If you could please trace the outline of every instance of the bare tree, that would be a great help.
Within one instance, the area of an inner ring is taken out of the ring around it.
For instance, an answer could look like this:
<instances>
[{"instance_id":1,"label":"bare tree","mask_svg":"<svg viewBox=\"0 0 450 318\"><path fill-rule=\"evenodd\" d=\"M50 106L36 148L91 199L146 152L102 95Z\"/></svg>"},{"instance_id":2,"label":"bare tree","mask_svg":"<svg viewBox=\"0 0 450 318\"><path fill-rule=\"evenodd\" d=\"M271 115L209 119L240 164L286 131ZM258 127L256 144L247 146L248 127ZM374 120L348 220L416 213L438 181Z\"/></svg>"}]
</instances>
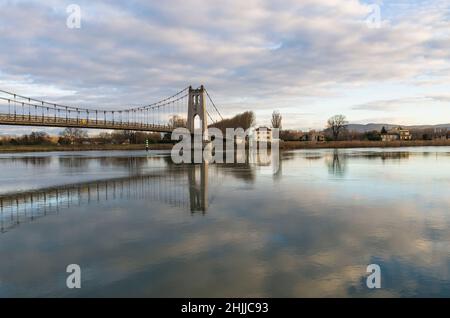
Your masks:
<instances>
[{"instance_id":1,"label":"bare tree","mask_svg":"<svg viewBox=\"0 0 450 318\"><path fill-rule=\"evenodd\" d=\"M331 131L333 136L333 139L336 140L338 139L340 133L344 130L345 130L348 123L345 116L343 115L336 115L328 119L327 126Z\"/></svg>"},{"instance_id":2,"label":"bare tree","mask_svg":"<svg viewBox=\"0 0 450 318\"><path fill-rule=\"evenodd\" d=\"M278 111L274 111L272 114L272 118L271 120L272 126L273 128L277 128L281 130L282 126L282 116Z\"/></svg>"},{"instance_id":3,"label":"bare tree","mask_svg":"<svg viewBox=\"0 0 450 318\"><path fill-rule=\"evenodd\" d=\"M178 115L173 115L169 120L169 126L176 128L181 127L185 127L187 126L186 121L185 119Z\"/></svg>"},{"instance_id":4,"label":"bare tree","mask_svg":"<svg viewBox=\"0 0 450 318\"><path fill-rule=\"evenodd\" d=\"M60 134L62 138L61 138L64 143L68 143L72 144L76 142L76 143L80 143L83 139L88 137L88 135L86 131L82 129L76 128L71 128L69 127L64 129Z\"/></svg>"}]
</instances>

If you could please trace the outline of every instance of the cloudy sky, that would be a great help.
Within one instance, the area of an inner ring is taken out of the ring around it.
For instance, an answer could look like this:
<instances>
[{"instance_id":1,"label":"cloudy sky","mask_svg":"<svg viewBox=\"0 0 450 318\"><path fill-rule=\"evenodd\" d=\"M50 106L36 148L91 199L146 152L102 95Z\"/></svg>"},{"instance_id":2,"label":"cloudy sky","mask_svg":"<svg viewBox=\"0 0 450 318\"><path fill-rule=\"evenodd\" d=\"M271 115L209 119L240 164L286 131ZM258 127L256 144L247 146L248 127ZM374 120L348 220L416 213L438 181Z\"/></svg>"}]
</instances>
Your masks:
<instances>
[{"instance_id":1,"label":"cloudy sky","mask_svg":"<svg viewBox=\"0 0 450 318\"><path fill-rule=\"evenodd\" d=\"M189 86L205 85L226 117L248 109L255 111L259 124L268 124L273 109L282 112L285 128L322 128L327 118L338 113L345 114L351 123L388 122L402 124L436 124L449 122L450 85L450 1L403 0L366 1L350 0L246 0L211 1L201 0L131 1L18 1L0 0L0 88L33 97L74 105L103 108L119 107L124 104L149 104ZM81 28L69 28L67 7L76 3L81 9Z\"/></svg>"}]
</instances>

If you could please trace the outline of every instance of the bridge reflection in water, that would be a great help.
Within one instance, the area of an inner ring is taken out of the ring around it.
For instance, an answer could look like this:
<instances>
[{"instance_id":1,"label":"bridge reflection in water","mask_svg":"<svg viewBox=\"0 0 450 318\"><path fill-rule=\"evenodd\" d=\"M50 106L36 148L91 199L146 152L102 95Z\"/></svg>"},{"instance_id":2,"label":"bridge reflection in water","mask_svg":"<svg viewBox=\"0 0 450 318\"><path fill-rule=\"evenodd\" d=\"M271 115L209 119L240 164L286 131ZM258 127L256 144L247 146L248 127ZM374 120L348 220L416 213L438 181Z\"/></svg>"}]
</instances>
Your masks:
<instances>
[{"instance_id":1,"label":"bridge reflection in water","mask_svg":"<svg viewBox=\"0 0 450 318\"><path fill-rule=\"evenodd\" d=\"M188 210L192 213L200 212L205 213L208 206L208 163L204 163L196 165L182 165L166 174L164 170L158 174L142 175L65 185L24 192L0 195L0 232L4 233L18 226L23 223L30 222L48 215L54 215L67 208L92 204L99 202L115 200L144 200L154 201Z\"/></svg>"}]
</instances>

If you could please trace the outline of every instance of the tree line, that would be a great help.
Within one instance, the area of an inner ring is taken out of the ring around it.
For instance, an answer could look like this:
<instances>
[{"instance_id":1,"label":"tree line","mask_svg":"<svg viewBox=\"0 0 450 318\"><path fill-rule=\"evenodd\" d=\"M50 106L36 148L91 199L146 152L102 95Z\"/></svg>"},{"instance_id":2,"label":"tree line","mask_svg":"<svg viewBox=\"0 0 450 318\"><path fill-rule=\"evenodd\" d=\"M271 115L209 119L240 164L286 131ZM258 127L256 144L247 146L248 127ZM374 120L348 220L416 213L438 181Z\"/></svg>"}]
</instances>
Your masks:
<instances>
[{"instance_id":1,"label":"tree line","mask_svg":"<svg viewBox=\"0 0 450 318\"><path fill-rule=\"evenodd\" d=\"M380 131L376 130L364 132L353 131L348 129L348 121L344 115L336 115L331 117L327 120L326 127L321 133L327 141L382 141L382 134L388 133L387 129L384 126ZM450 139L450 131L443 129L437 130L433 128L423 128L425 129L416 128L414 129L409 129L411 135L413 140L421 140ZM302 140L302 136L306 135L302 132L297 130L280 130L280 139L287 141L295 141ZM281 116L278 111L274 111L272 115L272 127L277 128L281 128ZM317 132L313 131L311 132L315 133Z\"/></svg>"},{"instance_id":2,"label":"tree line","mask_svg":"<svg viewBox=\"0 0 450 318\"><path fill-rule=\"evenodd\" d=\"M101 132L95 135L88 135L87 130L78 128L65 128L58 136L54 137L45 132L40 131L16 137L3 137L0 141L0 145L49 145L53 144L68 145L93 144L144 144L147 139L149 143L169 143L173 142L169 133L164 134L160 133L144 132L125 130L109 132ZM251 110L243 113L210 125L210 127L216 127L220 129L225 133L225 128L235 128L240 127L247 129L255 125L255 115ZM176 115L169 119L169 124L175 127L186 127L186 119Z\"/></svg>"},{"instance_id":3,"label":"tree line","mask_svg":"<svg viewBox=\"0 0 450 318\"><path fill-rule=\"evenodd\" d=\"M149 143L172 143L170 134L132 131L127 130L108 132L101 132L96 135L88 135L87 130L76 128L66 128L57 137L53 137L45 132L39 131L17 137L3 137L0 141L0 145L44 145L57 144L66 145L89 144L144 144L147 139ZM358 132L347 130L348 121L344 115L335 115L328 119L325 130L318 132L312 131L308 134L315 134L319 133L324 135L325 140L330 141L349 141L353 140L366 141L382 141L381 135L387 132L386 129L379 131ZM240 127L246 130L256 125L256 117L253 111L247 111L233 117L214 123L208 126L219 128L225 134L227 128L236 128ZM271 121L272 128L276 128L280 129L280 139L287 141L297 141L304 140L305 133L298 130L282 130L282 116L279 111L273 111ZM438 138L445 138L450 139L450 131L445 130L437 131L431 128L426 129L414 129L410 130L413 140L432 140ZM172 127L186 127L186 121L184 118L177 116L173 116L170 120Z\"/></svg>"},{"instance_id":4,"label":"tree line","mask_svg":"<svg viewBox=\"0 0 450 318\"><path fill-rule=\"evenodd\" d=\"M166 142L168 138L160 133L141 132L124 130L123 131L103 132L96 135L88 135L87 130L76 128L66 128L58 136L54 137L50 136L48 133L40 131L38 132L34 132L17 137L5 137L0 140L0 145L49 145L53 144L68 145L93 144L144 144L147 139L149 143L155 143Z\"/></svg>"},{"instance_id":5,"label":"tree line","mask_svg":"<svg viewBox=\"0 0 450 318\"><path fill-rule=\"evenodd\" d=\"M209 127L214 127L220 129L224 135L226 132L226 128L242 128L246 130L252 127L256 124L256 117L253 111L246 111L246 112L239 114L238 114L231 118L221 120L221 121L209 125Z\"/></svg>"}]
</instances>

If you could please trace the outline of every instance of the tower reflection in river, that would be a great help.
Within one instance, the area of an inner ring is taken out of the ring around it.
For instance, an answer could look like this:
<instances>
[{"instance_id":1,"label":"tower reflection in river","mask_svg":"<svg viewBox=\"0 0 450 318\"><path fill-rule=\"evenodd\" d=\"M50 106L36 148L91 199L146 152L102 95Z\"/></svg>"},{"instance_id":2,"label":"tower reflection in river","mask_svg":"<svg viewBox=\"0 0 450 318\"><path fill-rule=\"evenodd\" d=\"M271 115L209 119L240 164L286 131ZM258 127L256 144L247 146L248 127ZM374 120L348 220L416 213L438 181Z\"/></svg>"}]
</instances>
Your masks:
<instances>
[{"instance_id":1,"label":"tower reflection in river","mask_svg":"<svg viewBox=\"0 0 450 318\"><path fill-rule=\"evenodd\" d=\"M74 206L88 205L103 201L116 200L143 200L155 201L195 212L205 213L208 207L208 171L209 167L207 163L192 165L169 166L168 171L161 171L151 174L126 177L50 187L37 190L4 194L0 195L0 232L4 233L18 226L22 223L29 222L48 215L57 214L62 210Z\"/></svg>"}]
</instances>

